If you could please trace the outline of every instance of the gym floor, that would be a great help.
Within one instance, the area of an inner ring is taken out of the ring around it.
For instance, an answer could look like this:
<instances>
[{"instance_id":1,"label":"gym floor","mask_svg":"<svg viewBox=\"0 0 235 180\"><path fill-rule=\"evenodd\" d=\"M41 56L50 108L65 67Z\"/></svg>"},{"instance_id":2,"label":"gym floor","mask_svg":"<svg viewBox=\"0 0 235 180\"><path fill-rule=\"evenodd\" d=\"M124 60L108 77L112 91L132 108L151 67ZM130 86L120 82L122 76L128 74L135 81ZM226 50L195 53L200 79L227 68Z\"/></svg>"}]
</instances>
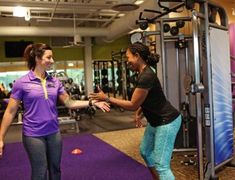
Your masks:
<instances>
[{"instance_id":1,"label":"gym floor","mask_svg":"<svg viewBox=\"0 0 235 180\"><path fill-rule=\"evenodd\" d=\"M145 165L145 164L139 153L139 145L144 132L144 128L135 128L135 124L133 122L133 112L123 111L119 109L111 109L111 112L107 113L104 113L98 110L96 112L95 116L91 118L86 115L82 115L80 120L78 121L79 129L79 134L93 134L104 141L131 157L137 161ZM197 161L196 152L174 152L173 155L171 164L172 168L177 180L194 180L198 179L197 169L198 167L196 163ZM5 140L6 143L17 142L21 142L21 125L15 125L10 127ZM221 180L235 179L235 167L229 167L225 166L218 170L218 175ZM68 124L64 125L61 125L61 131L63 136L73 135L76 133L75 129L74 124ZM188 161L192 164L190 165L186 165L181 162ZM190 158L185 157L187 154Z\"/></svg>"}]
</instances>

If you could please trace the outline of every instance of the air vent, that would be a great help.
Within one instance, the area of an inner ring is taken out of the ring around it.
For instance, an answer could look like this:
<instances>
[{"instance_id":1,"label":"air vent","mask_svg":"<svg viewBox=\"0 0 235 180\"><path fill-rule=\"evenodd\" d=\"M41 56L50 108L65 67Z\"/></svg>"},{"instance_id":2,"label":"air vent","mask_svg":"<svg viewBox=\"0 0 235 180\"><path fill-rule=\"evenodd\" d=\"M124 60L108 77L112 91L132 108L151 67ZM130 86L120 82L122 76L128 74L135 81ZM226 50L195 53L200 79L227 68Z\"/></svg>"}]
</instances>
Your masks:
<instances>
[{"instance_id":1,"label":"air vent","mask_svg":"<svg viewBox=\"0 0 235 180\"><path fill-rule=\"evenodd\" d=\"M134 4L116 4L118 5L114 5L112 8L113 10L118 11L131 11L135 10L139 8L139 6Z\"/></svg>"}]
</instances>

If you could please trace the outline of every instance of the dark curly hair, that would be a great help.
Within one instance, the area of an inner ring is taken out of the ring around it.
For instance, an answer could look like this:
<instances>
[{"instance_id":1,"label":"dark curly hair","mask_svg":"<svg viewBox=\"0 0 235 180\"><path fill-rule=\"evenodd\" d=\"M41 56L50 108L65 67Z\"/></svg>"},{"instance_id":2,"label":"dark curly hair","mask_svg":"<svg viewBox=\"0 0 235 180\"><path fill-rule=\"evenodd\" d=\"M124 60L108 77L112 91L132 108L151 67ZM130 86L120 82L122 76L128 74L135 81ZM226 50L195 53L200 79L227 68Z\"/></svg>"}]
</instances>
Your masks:
<instances>
[{"instance_id":1,"label":"dark curly hair","mask_svg":"<svg viewBox=\"0 0 235 180\"><path fill-rule=\"evenodd\" d=\"M159 61L160 56L158 54L154 54L150 52L149 47L143 44L144 43L137 42L135 43L134 43L130 45L129 45L127 49L129 49L131 53L135 55L136 54L138 53L143 60L150 66L156 66L156 65Z\"/></svg>"}]
</instances>

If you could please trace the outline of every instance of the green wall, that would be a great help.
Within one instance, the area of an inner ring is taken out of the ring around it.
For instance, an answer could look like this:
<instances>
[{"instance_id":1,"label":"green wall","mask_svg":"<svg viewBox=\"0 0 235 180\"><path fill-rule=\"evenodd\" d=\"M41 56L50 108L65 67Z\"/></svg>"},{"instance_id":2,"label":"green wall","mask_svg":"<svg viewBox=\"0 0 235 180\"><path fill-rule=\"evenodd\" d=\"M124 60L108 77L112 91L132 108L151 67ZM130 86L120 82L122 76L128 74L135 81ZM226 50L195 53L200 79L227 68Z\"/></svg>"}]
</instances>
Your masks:
<instances>
[{"instance_id":1,"label":"green wall","mask_svg":"<svg viewBox=\"0 0 235 180\"><path fill-rule=\"evenodd\" d=\"M84 58L84 51L82 47L72 47L70 48L53 48L54 57L56 58L56 61L60 61L75 60L83 60Z\"/></svg>"},{"instance_id":2,"label":"green wall","mask_svg":"<svg viewBox=\"0 0 235 180\"><path fill-rule=\"evenodd\" d=\"M112 51L116 52L120 51L120 49L124 48L124 49L128 46L129 42L129 36L125 36L123 37L118 39L110 43L106 43L98 44L93 43L92 48L92 58L95 59L111 59L111 53ZM0 62L11 62L22 61L22 58L6 58L5 55L4 42L7 41L22 41L20 40L29 41L33 41L34 43L38 43L42 42L45 43L50 44L50 38L48 37L0 37ZM77 60L83 60L84 58L84 48L80 47L67 48L53 47L54 57L56 61Z\"/></svg>"},{"instance_id":3,"label":"green wall","mask_svg":"<svg viewBox=\"0 0 235 180\"><path fill-rule=\"evenodd\" d=\"M105 43L97 45L94 45L92 48L93 59L111 59L111 52L118 52L122 49L126 49L127 47L130 43L129 36L124 36L110 43Z\"/></svg>"}]
</instances>

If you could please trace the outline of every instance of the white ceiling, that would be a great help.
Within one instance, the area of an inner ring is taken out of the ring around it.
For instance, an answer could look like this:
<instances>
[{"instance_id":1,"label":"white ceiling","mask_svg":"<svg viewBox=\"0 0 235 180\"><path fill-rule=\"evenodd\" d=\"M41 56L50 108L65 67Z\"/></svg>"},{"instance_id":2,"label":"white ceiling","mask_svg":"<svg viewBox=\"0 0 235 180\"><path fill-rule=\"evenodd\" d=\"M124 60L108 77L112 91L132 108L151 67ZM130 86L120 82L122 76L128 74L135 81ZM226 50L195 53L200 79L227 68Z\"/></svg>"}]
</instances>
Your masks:
<instances>
[{"instance_id":1,"label":"white ceiling","mask_svg":"<svg viewBox=\"0 0 235 180\"><path fill-rule=\"evenodd\" d=\"M103 36L107 33L108 36L116 28L121 30L120 34L123 34L122 30L129 31L139 26L135 22L138 18L139 13L145 8L154 8L156 3L155 0L146 0L136 11L117 11L113 10L114 5L127 4L134 4L137 0L0 0L0 28L2 29L0 32L0 36L25 35L36 35L36 33L40 36L46 35L46 32L40 35L40 30L47 30L49 36L58 35L58 36L71 35L72 37L74 26L78 32L78 29L83 36L92 36L93 32L95 37L99 35ZM22 6L28 8L30 12L31 20L26 22L24 18L13 17L13 6ZM126 24L119 23L124 20ZM131 27L123 27L125 26L129 26L129 23ZM96 30L99 33L95 33ZM51 29L56 28L58 29Z\"/></svg>"},{"instance_id":2,"label":"white ceiling","mask_svg":"<svg viewBox=\"0 0 235 180\"><path fill-rule=\"evenodd\" d=\"M21 20L19 19L13 18L13 7L19 5L25 7L29 9L31 14L31 18L30 22L24 22L23 17L22 20L23 25L28 24L35 26L48 26L46 25L55 26L70 26L73 22L75 16L77 26L82 27L106 27L114 21L119 18L121 13L117 11L112 10L112 7L121 1L115 0L17 0L0 0L1 20L10 25L17 25ZM135 0L126 0L126 3L134 4Z\"/></svg>"},{"instance_id":3,"label":"white ceiling","mask_svg":"<svg viewBox=\"0 0 235 180\"><path fill-rule=\"evenodd\" d=\"M71 36L71 37L77 34L81 36L100 37L104 37L108 41L113 40L137 28L136 20L138 20L140 12L141 12L145 9L159 10L159 6L157 4L158 0L144 0L144 1L137 10L131 11L117 11L113 10L114 5L127 4L134 4L137 0L0 0L0 36ZM13 7L20 5L29 9L31 16L31 20L26 22L24 18L13 17ZM145 17L153 17L157 14L151 13L145 13ZM235 0L221 0L224 2L234 3ZM221 1L219 0L213 0L216 1Z\"/></svg>"}]
</instances>

